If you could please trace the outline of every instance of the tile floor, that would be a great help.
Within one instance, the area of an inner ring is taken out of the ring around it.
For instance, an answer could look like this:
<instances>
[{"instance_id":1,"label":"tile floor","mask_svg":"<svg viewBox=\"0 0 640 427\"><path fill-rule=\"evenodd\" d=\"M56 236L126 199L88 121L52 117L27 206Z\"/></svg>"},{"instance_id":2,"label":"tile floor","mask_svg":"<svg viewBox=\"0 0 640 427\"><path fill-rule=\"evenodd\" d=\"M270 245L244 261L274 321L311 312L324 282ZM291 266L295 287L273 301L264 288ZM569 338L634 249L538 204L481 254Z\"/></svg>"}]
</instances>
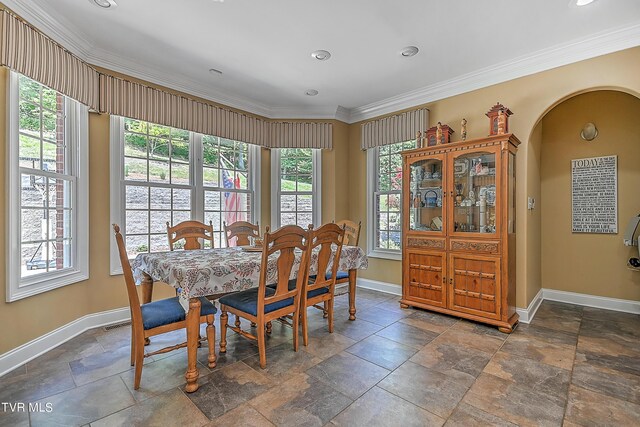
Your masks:
<instances>
[{"instance_id":1,"label":"tile floor","mask_svg":"<svg viewBox=\"0 0 640 427\"><path fill-rule=\"evenodd\" d=\"M531 325L521 324L512 335L505 335L490 327L416 309L401 310L395 296L360 289L358 293L358 321L347 321L347 296L337 297L335 331L330 335L319 311L310 309L310 344L296 353L291 348L292 331L276 323L268 340L267 369L260 370L256 344L231 334L226 355L221 355L213 372L206 367L207 349L199 351L200 389L192 394L183 393L186 352L182 350L147 359L139 391L132 390L133 372L129 364L130 331L127 326L106 332L102 328L89 331L0 378L0 402L49 403L53 412L0 412L0 426L56 425L127 426L215 425L262 426L282 425L387 426L557 425L572 426L610 425L621 426L640 425L640 316L544 301ZM151 348L158 348L180 338L181 332L154 339Z\"/></svg>"}]
</instances>

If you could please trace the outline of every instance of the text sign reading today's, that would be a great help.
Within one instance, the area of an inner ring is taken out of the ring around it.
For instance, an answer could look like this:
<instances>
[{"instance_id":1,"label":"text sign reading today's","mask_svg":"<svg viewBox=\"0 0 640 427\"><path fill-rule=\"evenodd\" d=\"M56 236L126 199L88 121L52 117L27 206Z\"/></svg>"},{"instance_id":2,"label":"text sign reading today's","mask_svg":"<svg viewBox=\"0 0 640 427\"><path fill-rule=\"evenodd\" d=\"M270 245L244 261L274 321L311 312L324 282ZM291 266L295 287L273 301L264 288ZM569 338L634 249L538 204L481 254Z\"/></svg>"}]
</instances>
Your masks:
<instances>
[{"instance_id":1,"label":"text sign reading today's","mask_svg":"<svg viewBox=\"0 0 640 427\"><path fill-rule=\"evenodd\" d=\"M613 234L617 233L617 156L598 157L572 160L572 232L579 233L598 233Z\"/></svg>"}]
</instances>

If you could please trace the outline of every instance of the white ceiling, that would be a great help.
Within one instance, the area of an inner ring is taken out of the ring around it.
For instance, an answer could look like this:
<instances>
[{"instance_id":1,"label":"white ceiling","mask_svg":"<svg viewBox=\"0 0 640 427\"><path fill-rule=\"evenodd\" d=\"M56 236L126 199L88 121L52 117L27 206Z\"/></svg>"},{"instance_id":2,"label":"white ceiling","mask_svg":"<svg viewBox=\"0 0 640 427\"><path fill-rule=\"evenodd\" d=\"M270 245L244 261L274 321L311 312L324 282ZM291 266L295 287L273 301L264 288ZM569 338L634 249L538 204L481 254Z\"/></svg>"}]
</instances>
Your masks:
<instances>
[{"instance_id":1,"label":"white ceiling","mask_svg":"<svg viewBox=\"0 0 640 427\"><path fill-rule=\"evenodd\" d=\"M333 118L353 122L602 54L640 45L640 0L599 0L587 6L577 7L566 0L270 0L226 0L222 3L210 0L117 0L118 6L115 10L103 10L91 4L90 0L4 0L6 5L88 62L272 118ZM323 62L313 59L309 54L316 49L330 50L332 58ZM420 48L419 55L403 58L398 51L410 44ZM319 95L312 97L305 95L307 89L318 89ZM223 75L211 75L209 68L221 69Z\"/></svg>"}]
</instances>

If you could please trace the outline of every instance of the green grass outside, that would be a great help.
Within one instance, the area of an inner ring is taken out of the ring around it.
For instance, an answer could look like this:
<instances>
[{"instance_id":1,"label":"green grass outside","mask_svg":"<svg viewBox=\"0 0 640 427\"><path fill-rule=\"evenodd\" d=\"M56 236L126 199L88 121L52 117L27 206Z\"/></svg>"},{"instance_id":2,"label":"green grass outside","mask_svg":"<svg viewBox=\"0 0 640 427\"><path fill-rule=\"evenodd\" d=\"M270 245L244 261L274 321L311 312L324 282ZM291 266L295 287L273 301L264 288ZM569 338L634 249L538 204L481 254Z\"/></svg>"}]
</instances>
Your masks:
<instances>
[{"instance_id":1,"label":"green grass outside","mask_svg":"<svg viewBox=\"0 0 640 427\"><path fill-rule=\"evenodd\" d=\"M20 157L40 158L40 141L20 135ZM146 160L143 164L128 163L125 167L125 176L146 176ZM150 176L156 179L169 179L168 166L166 167L150 164L149 167ZM187 164L184 168L174 168L172 177L176 180L188 180L189 176L189 169ZM218 183L218 170L205 168L203 174L205 182L212 183ZM56 148L54 144L44 143L44 158L55 161L56 153ZM281 191L296 191L296 182L288 180L281 180ZM125 154L131 156L142 158L146 157L146 152L141 150L137 150L131 147L126 147ZM312 191L312 185L307 183L298 183L298 191ZM247 175L240 175L241 188L247 188ZM157 157L155 158L160 161L167 161L169 158Z\"/></svg>"}]
</instances>

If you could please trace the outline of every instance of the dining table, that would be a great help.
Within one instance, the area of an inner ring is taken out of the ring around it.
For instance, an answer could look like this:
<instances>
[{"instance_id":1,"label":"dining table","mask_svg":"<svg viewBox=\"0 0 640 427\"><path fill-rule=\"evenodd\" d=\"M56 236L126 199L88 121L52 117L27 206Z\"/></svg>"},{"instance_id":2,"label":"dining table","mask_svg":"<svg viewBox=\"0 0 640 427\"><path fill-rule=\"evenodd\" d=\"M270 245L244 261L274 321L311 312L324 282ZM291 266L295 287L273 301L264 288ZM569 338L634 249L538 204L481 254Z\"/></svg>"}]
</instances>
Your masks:
<instances>
[{"instance_id":1,"label":"dining table","mask_svg":"<svg viewBox=\"0 0 640 427\"><path fill-rule=\"evenodd\" d=\"M199 341L200 315L200 297L221 296L228 293L241 291L258 286L262 260L262 252L248 247L219 248L183 251L176 251L138 254L131 264L135 282L141 287L143 304L151 302L154 282L162 282L178 289L178 298L186 314L188 366L185 376L186 382L185 392L195 392L198 388L197 350ZM343 245L339 261L338 270L348 272L349 278L348 288L349 298L349 320L356 320L356 290L357 270L368 268L368 259L363 249L357 246ZM277 282L277 253L268 258L267 267L267 283ZM317 275L317 251L313 251L311 257L309 275ZM298 267L293 265L291 279L296 278ZM301 253L299 250L296 254L296 263L300 263ZM327 272L331 271L332 263L329 263Z\"/></svg>"}]
</instances>

